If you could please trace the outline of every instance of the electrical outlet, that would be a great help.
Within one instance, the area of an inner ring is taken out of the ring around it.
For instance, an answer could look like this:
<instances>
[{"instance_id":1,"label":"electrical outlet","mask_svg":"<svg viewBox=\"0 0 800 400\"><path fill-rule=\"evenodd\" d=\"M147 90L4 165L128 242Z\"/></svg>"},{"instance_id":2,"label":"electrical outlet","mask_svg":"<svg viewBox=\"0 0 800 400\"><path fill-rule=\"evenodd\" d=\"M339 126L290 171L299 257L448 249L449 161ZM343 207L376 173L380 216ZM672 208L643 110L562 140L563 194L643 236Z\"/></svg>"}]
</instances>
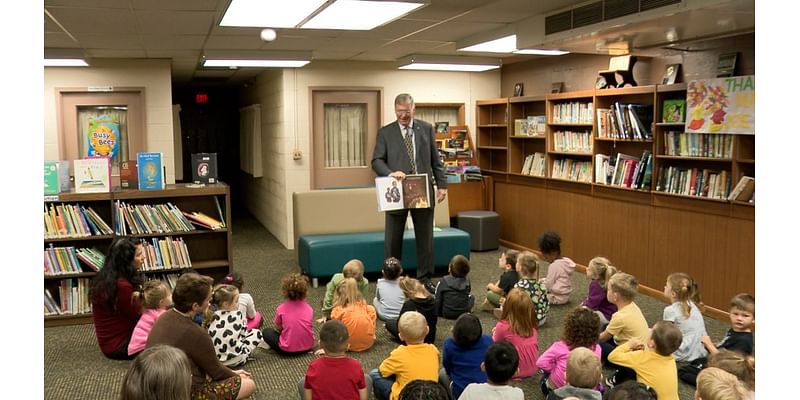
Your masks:
<instances>
[{"instance_id":1,"label":"electrical outlet","mask_svg":"<svg viewBox=\"0 0 800 400\"><path fill-rule=\"evenodd\" d=\"M296 148L293 152L293 160L298 160L302 159L302 154L301 150L297 149Z\"/></svg>"}]
</instances>

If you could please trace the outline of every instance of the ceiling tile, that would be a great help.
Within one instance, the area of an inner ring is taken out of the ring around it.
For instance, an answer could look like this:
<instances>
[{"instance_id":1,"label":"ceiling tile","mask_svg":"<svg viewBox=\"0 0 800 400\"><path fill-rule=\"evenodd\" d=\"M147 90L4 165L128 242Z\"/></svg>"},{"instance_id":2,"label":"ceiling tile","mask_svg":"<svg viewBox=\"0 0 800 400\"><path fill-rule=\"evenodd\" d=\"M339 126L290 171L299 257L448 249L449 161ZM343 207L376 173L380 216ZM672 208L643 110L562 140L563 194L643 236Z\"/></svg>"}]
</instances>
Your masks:
<instances>
[{"instance_id":1,"label":"ceiling tile","mask_svg":"<svg viewBox=\"0 0 800 400\"><path fill-rule=\"evenodd\" d=\"M322 49L313 51L312 56L312 64L314 60L346 60L359 54L359 51L346 51L332 50Z\"/></svg>"},{"instance_id":2,"label":"ceiling tile","mask_svg":"<svg viewBox=\"0 0 800 400\"><path fill-rule=\"evenodd\" d=\"M191 62L196 62L197 58L201 57L202 51L200 50L174 49L155 50L151 49L147 49L147 57L166 58L172 58L173 63L188 59Z\"/></svg>"},{"instance_id":3,"label":"ceiling tile","mask_svg":"<svg viewBox=\"0 0 800 400\"><path fill-rule=\"evenodd\" d=\"M137 35L132 34L122 35L115 35L93 34L86 33L75 35L81 47L88 49L144 49L140 37Z\"/></svg>"},{"instance_id":4,"label":"ceiling tile","mask_svg":"<svg viewBox=\"0 0 800 400\"><path fill-rule=\"evenodd\" d=\"M227 3L227 0L186 0L176 1L154 0L129 0L135 10L185 10L216 11L218 8L223 9Z\"/></svg>"},{"instance_id":5,"label":"ceiling tile","mask_svg":"<svg viewBox=\"0 0 800 400\"><path fill-rule=\"evenodd\" d=\"M255 50L260 48L263 43L258 34L249 36L211 35L205 45L205 49L210 50L223 50L227 49L236 50Z\"/></svg>"},{"instance_id":6,"label":"ceiling tile","mask_svg":"<svg viewBox=\"0 0 800 400\"><path fill-rule=\"evenodd\" d=\"M200 68L196 70L194 75L197 77L213 78L226 77L230 77L235 73L235 69L222 68L208 69Z\"/></svg>"},{"instance_id":7,"label":"ceiling tile","mask_svg":"<svg viewBox=\"0 0 800 400\"><path fill-rule=\"evenodd\" d=\"M409 39L420 40L450 41L454 42L475 34L486 31L490 31L502 28L505 24L479 23L458 22L454 21L445 24L441 24L411 36Z\"/></svg>"},{"instance_id":8,"label":"ceiling tile","mask_svg":"<svg viewBox=\"0 0 800 400\"><path fill-rule=\"evenodd\" d=\"M89 58L145 58L147 53L142 49L89 49L85 51Z\"/></svg>"},{"instance_id":9,"label":"ceiling tile","mask_svg":"<svg viewBox=\"0 0 800 400\"><path fill-rule=\"evenodd\" d=\"M173 49L196 50L201 50L206 37L202 35L142 35L141 38L145 48L149 50L151 49L156 50Z\"/></svg>"},{"instance_id":10,"label":"ceiling tile","mask_svg":"<svg viewBox=\"0 0 800 400\"><path fill-rule=\"evenodd\" d=\"M130 4L130 0L44 0L44 4L45 8L56 7L83 8L106 8L129 9Z\"/></svg>"},{"instance_id":11,"label":"ceiling tile","mask_svg":"<svg viewBox=\"0 0 800 400\"><path fill-rule=\"evenodd\" d=\"M44 33L57 33L55 32L63 33L63 31L57 24L53 22L53 20L46 15L44 15Z\"/></svg>"},{"instance_id":12,"label":"ceiling tile","mask_svg":"<svg viewBox=\"0 0 800 400\"><path fill-rule=\"evenodd\" d=\"M136 11L135 13L141 32L153 34L163 33L172 34L185 34L206 35L214 24L216 16L214 12L200 11L196 12L182 11Z\"/></svg>"},{"instance_id":13,"label":"ceiling tile","mask_svg":"<svg viewBox=\"0 0 800 400\"><path fill-rule=\"evenodd\" d=\"M80 47L77 43L70 38L67 34L63 33L44 33L44 48L71 48Z\"/></svg>"},{"instance_id":14,"label":"ceiling tile","mask_svg":"<svg viewBox=\"0 0 800 400\"><path fill-rule=\"evenodd\" d=\"M136 33L136 29L133 14L126 10L120 10L112 12L102 9L56 8L49 10L55 19L70 33L74 35L82 33L89 33L109 35L126 34L131 34Z\"/></svg>"}]
</instances>

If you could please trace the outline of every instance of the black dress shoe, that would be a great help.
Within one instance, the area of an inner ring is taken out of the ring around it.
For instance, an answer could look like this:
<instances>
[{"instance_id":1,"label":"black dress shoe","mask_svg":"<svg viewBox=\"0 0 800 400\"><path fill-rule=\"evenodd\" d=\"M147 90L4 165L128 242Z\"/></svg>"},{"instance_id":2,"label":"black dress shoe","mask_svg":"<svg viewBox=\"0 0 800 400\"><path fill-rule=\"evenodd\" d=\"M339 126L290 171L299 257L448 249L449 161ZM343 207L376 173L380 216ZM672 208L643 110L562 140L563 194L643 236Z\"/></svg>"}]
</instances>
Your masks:
<instances>
[{"instance_id":1,"label":"black dress shoe","mask_svg":"<svg viewBox=\"0 0 800 400\"><path fill-rule=\"evenodd\" d=\"M435 294L436 286L431 280L428 280L423 283L423 284L427 291L431 294Z\"/></svg>"}]
</instances>

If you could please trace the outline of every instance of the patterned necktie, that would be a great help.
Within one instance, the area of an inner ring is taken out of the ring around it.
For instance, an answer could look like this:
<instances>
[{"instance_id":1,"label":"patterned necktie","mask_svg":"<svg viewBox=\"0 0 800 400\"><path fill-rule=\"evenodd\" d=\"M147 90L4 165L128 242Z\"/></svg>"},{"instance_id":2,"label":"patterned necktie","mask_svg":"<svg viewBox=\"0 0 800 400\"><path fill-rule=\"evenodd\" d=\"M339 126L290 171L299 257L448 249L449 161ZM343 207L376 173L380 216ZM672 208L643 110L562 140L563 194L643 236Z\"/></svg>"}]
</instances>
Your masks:
<instances>
[{"instance_id":1,"label":"patterned necktie","mask_svg":"<svg viewBox=\"0 0 800 400\"><path fill-rule=\"evenodd\" d=\"M405 134L404 139L409 158L412 168L412 172L415 174L417 170L415 161L413 145L413 140L411 132L410 127L404 125Z\"/></svg>"}]
</instances>

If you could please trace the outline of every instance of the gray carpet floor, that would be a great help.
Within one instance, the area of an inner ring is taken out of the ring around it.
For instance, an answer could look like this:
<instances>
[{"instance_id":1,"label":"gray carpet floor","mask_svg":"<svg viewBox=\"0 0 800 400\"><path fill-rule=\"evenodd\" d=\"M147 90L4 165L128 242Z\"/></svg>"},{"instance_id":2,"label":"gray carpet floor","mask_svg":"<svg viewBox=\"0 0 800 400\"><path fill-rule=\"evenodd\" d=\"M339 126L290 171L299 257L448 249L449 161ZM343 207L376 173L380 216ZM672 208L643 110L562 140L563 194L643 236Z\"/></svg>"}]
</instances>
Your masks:
<instances>
[{"instance_id":1,"label":"gray carpet floor","mask_svg":"<svg viewBox=\"0 0 800 400\"><path fill-rule=\"evenodd\" d=\"M73 326L48 328L44 330L44 399L113 399L118 397L118 391L130 361L117 361L106 359L99 350L92 325ZM275 307L281 302L280 277L285 274L299 271L294 251L285 249L271 234L252 217L245 216L234 219L233 250L234 267L245 276L244 291L252 294L257 307L263 313L268 325L273 320ZM286 359L269 351L258 349L254 359L248 362L244 368L251 372L257 384L255 399L297 399L296 383L304 374L308 363L315 357L311 354ZM589 281L582 273L576 273L573 277L575 290L570 304L551 307L548 322L539 332L539 347L541 353L558 338L564 315L585 297ZM501 250L472 253L470 278L477 305L485 298L484 290L486 283L496 281L500 273L497 263ZM396 345L378 320L377 341L369 351L349 354L361 362L365 371L376 368ZM636 300L651 325L660 319L665 303L641 294ZM524 391L526 399L544 399L538 387L539 375L518 384ZM706 325L710 336L716 341L721 339L730 324L706 317ZM453 321L440 319L437 328L436 345L441 349L444 340L451 332ZM324 284L309 291L308 302L318 311L324 294ZM485 332L490 332L496 321L491 313L477 311ZM680 384L680 399L685 400L693 399L694 388ZM378 276L368 275L372 297ZM574 260L585 265L589 260ZM437 270L437 277L447 272ZM320 328L315 323L315 334Z\"/></svg>"}]
</instances>

